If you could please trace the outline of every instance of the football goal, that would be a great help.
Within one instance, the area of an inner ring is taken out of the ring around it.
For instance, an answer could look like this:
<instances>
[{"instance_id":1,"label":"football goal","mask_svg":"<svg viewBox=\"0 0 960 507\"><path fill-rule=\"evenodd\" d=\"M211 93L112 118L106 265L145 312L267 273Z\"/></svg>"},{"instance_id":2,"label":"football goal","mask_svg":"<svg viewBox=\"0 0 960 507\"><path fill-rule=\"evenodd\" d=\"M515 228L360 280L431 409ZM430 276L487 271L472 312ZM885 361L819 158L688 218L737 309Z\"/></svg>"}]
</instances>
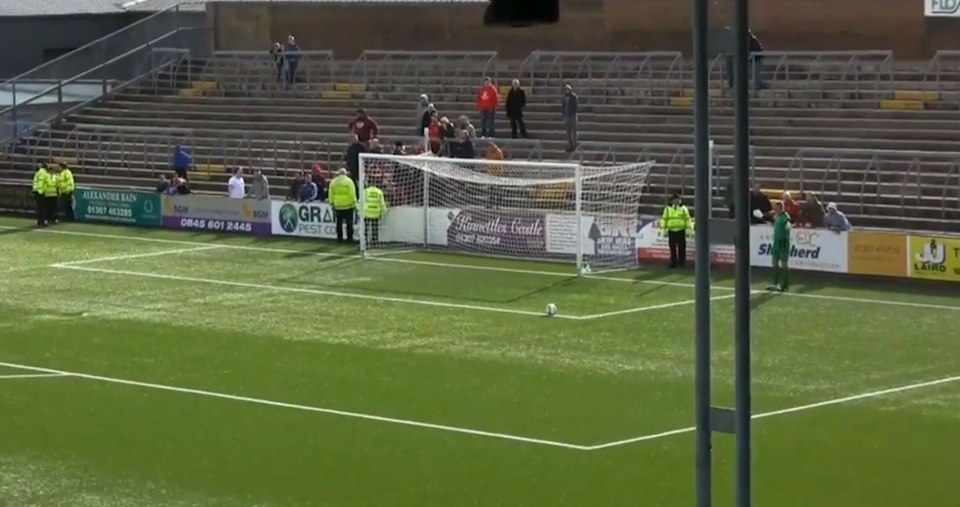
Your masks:
<instances>
[{"instance_id":1,"label":"football goal","mask_svg":"<svg viewBox=\"0 0 960 507\"><path fill-rule=\"evenodd\" d=\"M605 166L591 166L558 162L529 162L439 158L434 156L404 156L361 154L359 173L361 227L360 248L364 255L407 249L421 249L542 261L570 262L580 274L636 267L637 209L652 162ZM370 185L384 192L386 212L377 213L378 204L374 203L372 213L364 213Z\"/></svg>"}]
</instances>

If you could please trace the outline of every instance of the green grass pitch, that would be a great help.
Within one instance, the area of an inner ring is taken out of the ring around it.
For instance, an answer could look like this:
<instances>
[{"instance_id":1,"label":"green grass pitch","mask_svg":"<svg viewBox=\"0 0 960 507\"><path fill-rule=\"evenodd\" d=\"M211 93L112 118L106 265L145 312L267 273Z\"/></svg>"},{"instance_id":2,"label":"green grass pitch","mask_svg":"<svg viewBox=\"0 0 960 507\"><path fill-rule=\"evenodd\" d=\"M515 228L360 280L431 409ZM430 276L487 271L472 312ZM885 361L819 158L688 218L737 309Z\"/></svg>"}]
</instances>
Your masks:
<instances>
[{"instance_id":1,"label":"green grass pitch","mask_svg":"<svg viewBox=\"0 0 960 507\"><path fill-rule=\"evenodd\" d=\"M72 224L35 232L27 219L0 219L0 506L141 507L225 506L395 507L508 506L686 506L694 500L692 273L667 273L653 269L582 279L570 276L571 266L425 253L405 253L365 260L328 243L219 236ZM754 452L756 504L776 507L955 505L960 495L960 291L950 287L831 281L794 272L796 294L754 296ZM733 301L728 278L716 278L713 303L714 395L718 405L732 404ZM733 505L733 439L715 435L715 506ZM542 317L546 303L558 304L559 317Z\"/></svg>"}]
</instances>

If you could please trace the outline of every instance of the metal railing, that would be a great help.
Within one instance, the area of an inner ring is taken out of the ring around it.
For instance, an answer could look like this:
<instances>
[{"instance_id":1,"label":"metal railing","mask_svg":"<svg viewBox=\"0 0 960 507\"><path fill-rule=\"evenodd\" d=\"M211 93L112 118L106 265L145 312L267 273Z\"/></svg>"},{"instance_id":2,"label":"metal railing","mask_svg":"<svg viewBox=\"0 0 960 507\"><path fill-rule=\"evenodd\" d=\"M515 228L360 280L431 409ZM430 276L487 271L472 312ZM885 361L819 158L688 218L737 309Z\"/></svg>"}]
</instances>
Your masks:
<instances>
[{"instance_id":1,"label":"metal railing","mask_svg":"<svg viewBox=\"0 0 960 507\"><path fill-rule=\"evenodd\" d=\"M846 197L852 198L860 213L864 214L867 206L893 202L891 198L897 199L901 208L901 216L906 216L907 207L923 205L924 199L931 200L935 197L940 203L942 217L947 218L952 206L960 206L960 153L947 153L916 151L838 149L822 148L802 148L794 155L787 172L785 188L796 188L804 192L813 192L840 200ZM952 184L955 172L957 183Z\"/></svg>"},{"instance_id":2,"label":"metal railing","mask_svg":"<svg viewBox=\"0 0 960 507\"><path fill-rule=\"evenodd\" d=\"M192 53L188 50L177 46L192 46L207 38L206 29L185 28L176 30L116 56L65 79L61 77L40 83L52 83L36 92L36 81L33 87L29 87L30 82L20 78L9 81L9 93L12 98L12 105L0 110L0 126L5 126L0 133L0 146L23 135L24 131L19 124L19 118L28 114L33 105L56 104L55 108L45 107L43 111L33 111L42 117L30 119L32 123L54 123L65 114L148 77L159 78L160 72L171 70L176 72L179 65L186 62ZM71 105L64 98L64 88L79 83L88 83L97 82L101 88L99 93ZM26 86L31 89L29 98L24 99L17 89Z\"/></svg>"},{"instance_id":3,"label":"metal railing","mask_svg":"<svg viewBox=\"0 0 960 507\"><path fill-rule=\"evenodd\" d=\"M683 55L679 52L581 52L547 51L538 50L531 53L521 64L520 75L529 81L531 88L553 93L563 84L573 84L581 80L595 80L602 81L606 87L615 86L621 87L621 93L634 95L638 91L643 91L646 96L661 96L680 91L683 85L684 75Z\"/></svg>"},{"instance_id":4,"label":"metal railing","mask_svg":"<svg viewBox=\"0 0 960 507\"><path fill-rule=\"evenodd\" d=\"M864 51L767 51L750 53L750 78L756 83L755 71L759 70L763 86L754 86L754 92L759 88L769 88L784 97L858 99L865 93L878 94L887 91L893 84L894 60L893 52L889 50L868 50ZM711 85L718 80L720 86L728 86L732 65L726 53L714 58L710 64ZM835 82L843 83L841 87L832 88L829 84ZM852 98L843 94L852 92Z\"/></svg>"},{"instance_id":5,"label":"metal railing","mask_svg":"<svg viewBox=\"0 0 960 507\"><path fill-rule=\"evenodd\" d=\"M353 64L350 74L350 82L372 86L388 84L414 86L422 93L438 93L457 92L467 89L475 91L483 77L493 77L495 69L494 65L497 55L496 51L476 51L472 52L452 51L391 51L369 50L363 52Z\"/></svg>"},{"instance_id":6,"label":"metal railing","mask_svg":"<svg viewBox=\"0 0 960 507\"><path fill-rule=\"evenodd\" d=\"M955 86L950 90L955 91L960 90L960 50L938 50L927 64L924 73L923 81L925 90L934 91L940 93L946 89L945 82L952 82Z\"/></svg>"},{"instance_id":7,"label":"metal railing","mask_svg":"<svg viewBox=\"0 0 960 507\"><path fill-rule=\"evenodd\" d=\"M247 96L266 96L289 95L302 90L317 93L321 90L333 89L336 67L333 52L328 50L318 51L310 51L296 53L296 65L292 66L289 57L295 55L286 52L287 58L277 61L273 55L266 51L218 51L207 61L202 73L203 78L215 81L222 87L227 88L232 92Z\"/></svg>"}]
</instances>

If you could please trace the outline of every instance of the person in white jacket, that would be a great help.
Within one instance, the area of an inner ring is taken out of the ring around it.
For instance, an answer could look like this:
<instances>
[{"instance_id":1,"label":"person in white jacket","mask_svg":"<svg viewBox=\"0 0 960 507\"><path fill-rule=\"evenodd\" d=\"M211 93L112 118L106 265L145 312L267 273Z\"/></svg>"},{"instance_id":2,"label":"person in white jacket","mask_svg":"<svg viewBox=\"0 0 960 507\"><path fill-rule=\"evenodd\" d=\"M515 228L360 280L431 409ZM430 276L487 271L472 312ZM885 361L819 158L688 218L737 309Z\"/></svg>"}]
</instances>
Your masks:
<instances>
[{"instance_id":1,"label":"person in white jacket","mask_svg":"<svg viewBox=\"0 0 960 507\"><path fill-rule=\"evenodd\" d=\"M228 182L228 195L230 198L241 199L245 198L246 192L245 181L244 181L242 168L238 168Z\"/></svg>"}]
</instances>

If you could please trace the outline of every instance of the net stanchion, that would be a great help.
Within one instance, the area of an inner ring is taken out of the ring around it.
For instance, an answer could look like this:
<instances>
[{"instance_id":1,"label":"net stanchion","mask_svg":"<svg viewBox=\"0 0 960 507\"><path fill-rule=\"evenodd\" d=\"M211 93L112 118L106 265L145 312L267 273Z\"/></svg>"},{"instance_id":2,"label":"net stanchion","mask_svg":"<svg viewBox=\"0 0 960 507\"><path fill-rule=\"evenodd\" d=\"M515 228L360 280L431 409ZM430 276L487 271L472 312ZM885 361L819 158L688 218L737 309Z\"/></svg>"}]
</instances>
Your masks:
<instances>
[{"instance_id":1,"label":"net stanchion","mask_svg":"<svg viewBox=\"0 0 960 507\"><path fill-rule=\"evenodd\" d=\"M580 273L636 266L634 238L637 230L637 207L651 163L597 167L558 162L523 162L449 159L430 156L397 156L362 154L360 186L366 189L374 186L384 193L387 211L380 216L375 205L372 214L361 211L365 223L361 248L365 256L410 249L421 249L463 254L541 261L570 262ZM376 191L364 191L365 197L378 195Z\"/></svg>"}]
</instances>

